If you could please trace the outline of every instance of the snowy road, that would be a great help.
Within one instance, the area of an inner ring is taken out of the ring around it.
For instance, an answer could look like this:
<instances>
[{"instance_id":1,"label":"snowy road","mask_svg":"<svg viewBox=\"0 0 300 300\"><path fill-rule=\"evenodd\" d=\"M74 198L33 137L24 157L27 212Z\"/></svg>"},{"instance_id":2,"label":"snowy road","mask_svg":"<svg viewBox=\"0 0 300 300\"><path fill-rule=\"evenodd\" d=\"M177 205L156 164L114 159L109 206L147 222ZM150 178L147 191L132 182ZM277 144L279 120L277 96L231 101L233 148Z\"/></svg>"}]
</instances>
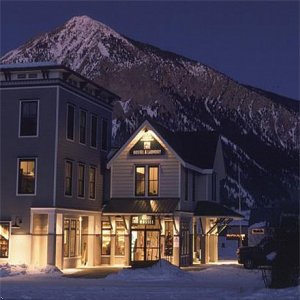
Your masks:
<instances>
[{"instance_id":1,"label":"snowy road","mask_svg":"<svg viewBox=\"0 0 300 300\"><path fill-rule=\"evenodd\" d=\"M69 278L63 277L59 274L40 274L8 276L1 278L1 295L3 299L33 299L37 300L50 299L75 299L103 299L107 300L114 299L125 299L136 300L134 299L153 300L172 299L176 300L203 299L207 300L214 299L248 299L262 299L266 300L270 299L299 299L300 292L298 287L278 290L268 289L265 288L262 280L260 271L255 270L249 271L237 265L221 265L211 267L200 271L188 272L177 269L172 266L155 267L151 270L142 269L132 270L124 270L117 274L113 274L104 279L95 279Z\"/></svg>"}]
</instances>

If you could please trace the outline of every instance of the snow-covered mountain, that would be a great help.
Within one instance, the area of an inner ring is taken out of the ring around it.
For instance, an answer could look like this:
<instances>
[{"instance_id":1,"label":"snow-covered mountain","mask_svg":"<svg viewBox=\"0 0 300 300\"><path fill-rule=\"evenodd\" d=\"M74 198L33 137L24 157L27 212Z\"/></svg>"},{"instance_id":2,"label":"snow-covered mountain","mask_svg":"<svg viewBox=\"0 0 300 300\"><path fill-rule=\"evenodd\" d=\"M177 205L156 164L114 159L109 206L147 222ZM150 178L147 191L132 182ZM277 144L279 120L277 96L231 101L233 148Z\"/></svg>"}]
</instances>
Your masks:
<instances>
[{"instance_id":1,"label":"snow-covered mountain","mask_svg":"<svg viewBox=\"0 0 300 300\"><path fill-rule=\"evenodd\" d=\"M238 189L237 176L238 165L241 170L241 189L244 205L272 205L297 199L299 188L299 106L297 101L280 96L251 87L242 85L223 74L203 64L170 52L164 51L150 45L138 42L123 36L107 26L86 16L72 18L61 27L32 39L18 48L9 52L1 58L1 63L9 63L39 61L53 61L63 64L97 82L101 85L121 96L121 101L116 102L114 108L113 134L115 143L121 143L145 116L149 116L175 131L217 130L222 134L228 177L224 184L222 193L226 203L237 204Z\"/></svg>"}]
</instances>

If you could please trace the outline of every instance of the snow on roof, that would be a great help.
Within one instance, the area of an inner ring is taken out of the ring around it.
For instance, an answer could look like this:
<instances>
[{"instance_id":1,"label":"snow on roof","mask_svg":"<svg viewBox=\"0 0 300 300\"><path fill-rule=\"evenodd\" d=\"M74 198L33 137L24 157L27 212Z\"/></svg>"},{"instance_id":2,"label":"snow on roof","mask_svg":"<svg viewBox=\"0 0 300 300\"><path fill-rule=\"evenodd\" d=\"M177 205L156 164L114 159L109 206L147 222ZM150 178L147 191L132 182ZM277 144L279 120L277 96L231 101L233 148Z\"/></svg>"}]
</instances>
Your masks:
<instances>
[{"instance_id":1,"label":"snow on roof","mask_svg":"<svg viewBox=\"0 0 300 300\"><path fill-rule=\"evenodd\" d=\"M261 228L266 227L266 221L262 221L264 222L255 223L250 226L249 225L249 229L256 228Z\"/></svg>"},{"instance_id":2,"label":"snow on roof","mask_svg":"<svg viewBox=\"0 0 300 300\"><path fill-rule=\"evenodd\" d=\"M55 62L25 62L27 63L23 63L7 64L2 64L0 65L0 69L7 69L24 68L43 67L50 66L57 66L59 65Z\"/></svg>"}]
</instances>

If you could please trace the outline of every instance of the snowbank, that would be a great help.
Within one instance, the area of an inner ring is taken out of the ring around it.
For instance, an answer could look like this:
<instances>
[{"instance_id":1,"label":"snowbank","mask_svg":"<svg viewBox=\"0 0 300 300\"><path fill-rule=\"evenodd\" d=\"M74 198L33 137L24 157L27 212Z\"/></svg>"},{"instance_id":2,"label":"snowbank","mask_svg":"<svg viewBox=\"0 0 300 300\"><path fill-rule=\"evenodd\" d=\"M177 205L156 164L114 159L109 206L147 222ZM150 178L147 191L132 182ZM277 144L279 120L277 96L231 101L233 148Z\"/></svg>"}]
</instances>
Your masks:
<instances>
[{"instance_id":1,"label":"snowbank","mask_svg":"<svg viewBox=\"0 0 300 300\"><path fill-rule=\"evenodd\" d=\"M48 265L45 267L43 267L29 266L25 264L17 265L13 265L6 263L8 264L0 264L0 277L16 276L21 275L29 274L29 275L38 274L59 275L59 277L62 273L58 268L54 266Z\"/></svg>"},{"instance_id":2,"label":"snowbank","mask_svg":"<svg viewBox=\"0 0 300 300\"><path fill-rule=\"evenodd\" d=\"M104 280L113 280L136 281L166 281L179 280L177 279L184 280L192 280L195 278L190 274L173 265L167 261L162 259L152 266L145 268L129 269L125 269L117 273L108 275Z\"/></svg>"}]
</instances>

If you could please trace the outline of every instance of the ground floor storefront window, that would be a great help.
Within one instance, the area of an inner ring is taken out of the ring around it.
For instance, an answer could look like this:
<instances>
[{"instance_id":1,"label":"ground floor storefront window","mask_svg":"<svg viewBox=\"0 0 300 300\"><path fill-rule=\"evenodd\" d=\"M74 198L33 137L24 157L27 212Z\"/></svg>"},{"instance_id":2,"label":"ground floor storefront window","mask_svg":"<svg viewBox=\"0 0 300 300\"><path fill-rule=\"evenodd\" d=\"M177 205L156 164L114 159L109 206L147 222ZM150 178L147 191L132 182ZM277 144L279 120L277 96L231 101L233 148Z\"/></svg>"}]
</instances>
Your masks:
<instances>
[{"instance_id":1,"label":"ground floor storefront window","mask_svg":"<svg viewBox=\"0 0 300 300\"><path fill-rule=\"evenodd\" d=\"M0 258L8 258L9 252L9 248L10 230L10 226L9 222L0 222Z\"/></svg>"},{"instance_id":2,"label":"ground floor storefront window","mask_svg":"<svg viewBox=\"0 0 300 300\"><path fill-rule=\"evenodd\" d=\"M79 220L71 219L65 219L64 222L64 257L72 257L79 256L81 253L80 238L80 222Z\"/></svg>"},{"instance_id":3,"label":"ground floor storefront window","mask_svg":"<svg viewBox=\"0 0 300 300\"><path fill-rule=\"evenodd\" d=\"M101 251L102 255L110 255L111 253L111 226L110 222L106 221L102 221L101 224L102 224L101 229L102 227L101 244Z\"/></svg>"}]
</instances>

